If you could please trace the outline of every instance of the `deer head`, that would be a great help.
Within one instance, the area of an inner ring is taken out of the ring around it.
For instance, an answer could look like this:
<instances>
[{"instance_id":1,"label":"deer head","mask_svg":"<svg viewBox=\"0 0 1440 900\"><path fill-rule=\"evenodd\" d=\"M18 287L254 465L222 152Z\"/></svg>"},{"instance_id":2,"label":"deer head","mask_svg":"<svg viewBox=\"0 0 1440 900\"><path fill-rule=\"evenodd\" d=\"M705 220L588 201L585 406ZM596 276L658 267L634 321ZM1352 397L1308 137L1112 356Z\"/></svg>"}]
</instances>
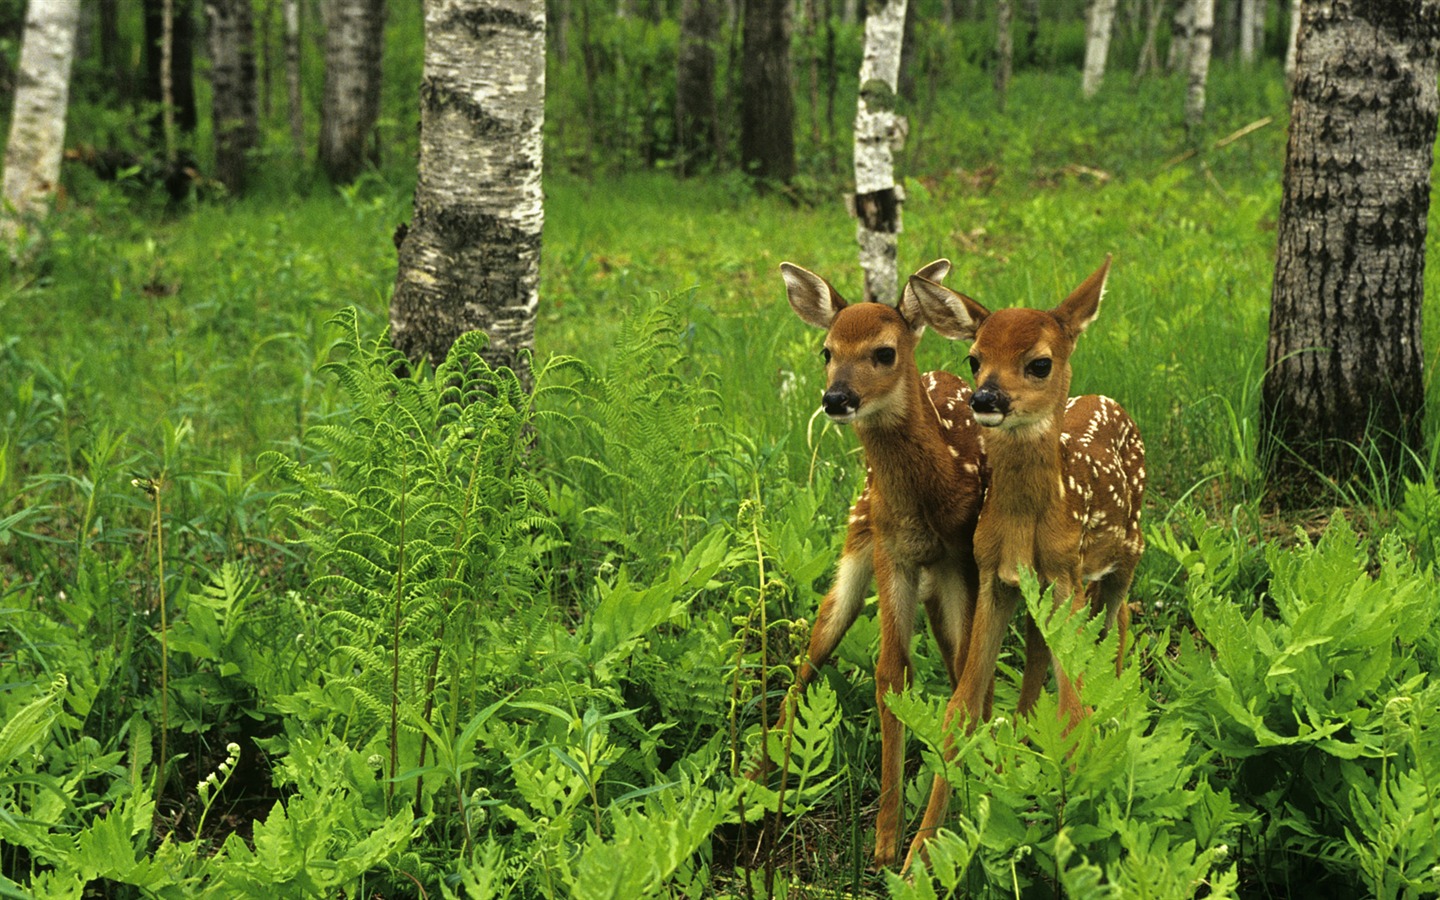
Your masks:
<instances>
[{"instance_id":1,"label":"deer head","mask_svg":"<svg viewBox=\"0 0 1440 900\"><path fill-rule=\"evenodd\" d=\"M802 321L827 331L822 353L826 367L827 382L821 405L833 421L873 424L905 417L910 384L919 379L913 353L926 324L925 311L909 290L895 307L880 303L848 304L824 278L788 262L780 264L790 305ZM942 258L922 268L916 275L934 281L946 277L951 264Z\"/></svg>"},{"instance_id":2,"label":"deer head","mask_svg":"<svg viewBox=\"0 0 1440 900\"><path fill-rule=\"evenodd\" d=\"M992 312L975 300L918 274L911 278L904 293L922 308L925 321L947 338L973 340L968 361L976 388L970 400L976 421L983 426L1010 431L1046 428L1058 421L1069 393L1071 374L1069 359L1079 336L1097 316L1110 263L1108 254L1104 263L1053 310L1009 308Z\"/></svg>"}]
</instances>

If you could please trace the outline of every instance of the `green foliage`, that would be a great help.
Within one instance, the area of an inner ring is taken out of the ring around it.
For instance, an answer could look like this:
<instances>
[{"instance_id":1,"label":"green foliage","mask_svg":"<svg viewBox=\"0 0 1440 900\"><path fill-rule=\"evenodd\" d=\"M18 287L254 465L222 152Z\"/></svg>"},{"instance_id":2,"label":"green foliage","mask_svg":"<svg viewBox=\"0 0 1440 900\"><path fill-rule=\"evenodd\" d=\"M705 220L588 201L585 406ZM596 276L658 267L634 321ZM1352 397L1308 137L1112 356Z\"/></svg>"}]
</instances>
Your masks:
<instances>
[{"instance_id":1,"label":"green foliage","mask_svg":"<svg viewBox=\"0 0 1440 900\"><path fill-rule=\"evenodd\" d=\"M290 162L284 123L271 120L250 196L162 207L140 166L107 183L67 166L67 203L35 235L36 261L0 281L0 896L860 896L1266 896L1308 889L1344 897L1434 895L1440 774L1434 572L1440 511L1424 448L1404 496L1353 494L1355 529L1337 520L1319 543L1282 533L1261 512L1263 458L1254 438L1287 99L1277 65L1213 69L1205 128L1182 129L1182 79L1110 80L1094 101L1081 102L1076 73L1046 69L1080 59L1082 3L1072 2L1020 54L1006 112L995 110L984 22L937 26L938 6L920 7L914 89L897 97L912 129L899 163L908 188L900 271L944 255L956 261L950 283L992 304L1053 304L1109 250L1117 256L1106 312L1077 357L1076 391L1113 394L1136 416L1150 448L1149 552L1132 595L1140 612L1122 675L1098 623L1058 618L1032 583L1025 596L1092 712L1067 733L1049 695L1029 720L1014 720L1014 646L1001 661L994 720L961 737L953 764L941 765L947 675L924 636L915 641L915 691L891 699L927 757L905 789L911 815L942 768L956 784L951 819L912 880L865 875L875 794L874 617L863 614L769 752L789 766L783 788L736 781L792 677L864 471L851 431L811 421L821 385L817 332L799 326L784 302L774 265L794 258L858 296L844 192L861 29L799 22L794 50L802 174L788 191L763 197L725 171L679 182L660 171L672 164L675 26L605 5L571 8L569 54L550 66L545 252L536 396L476 360L477 336L463 338L440 371L403 375L378 336L394 272L393 227L410 214L421 10L402 3L388 17L380 166L339 191ZM145 113L82 86L69 119L74 143L143 148ZM932 337L920 343L921 368L958 366L960 348ZM735 118L737 74L720 48L721 118ZM306 96L319 97L321 53L303 53ZM1276 122L1222 147L1215 140L1266 116ZM1137 34L1117 34L1116 59L1134 56ZM139 8L121 10L122 32L138 37ZM160 482L159 511L131 483ZM732 127L715 168L735 158ZM629 174L588 182L565 172ZM275 4L260 19L280 34Z\"/></svg>"}]
</instances>

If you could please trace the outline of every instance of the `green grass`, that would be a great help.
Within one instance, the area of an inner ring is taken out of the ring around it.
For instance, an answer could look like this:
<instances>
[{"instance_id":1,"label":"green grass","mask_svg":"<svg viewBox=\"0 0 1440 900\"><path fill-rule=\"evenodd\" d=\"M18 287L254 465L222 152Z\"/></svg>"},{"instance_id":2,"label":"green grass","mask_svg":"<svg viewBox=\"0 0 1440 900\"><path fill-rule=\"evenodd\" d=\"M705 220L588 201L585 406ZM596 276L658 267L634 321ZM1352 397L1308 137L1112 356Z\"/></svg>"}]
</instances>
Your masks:
<instances>
[{"instance_id":1,"label":"green grass","mask_svg":"<svg viewBox=\"0 0 1440 900\"><path fill-rule=\"evenodd\" d=\"M400 385L366 346L382 334L396 267L391 233L407 217L414 174L402 151L354 187L333 189L272 151L248 196L164 210L139 187L68 172L69 204L50 221L39 257L0 286L0 719L22 721L0 744L0 791L33 819L164 859L169 874L92 867L105 878L170 897L279 876L240 848L321 847L318 835L377 835L369 844L324 843L366 872L343 887L402 896L417 878L433 897L493 877L529 896L560 896L614 871L740 895L750 866L820 892L907 895L908 887L863 873L874 796L873 621L861 618L804 727L806 787L783 801L790 817L773 854L750 858L757 823L737 824L728 737L758 723L758 695L782 687L827 579L863 468L852 433L811 420L822 385L818 335L789 312L776 266L789 259L858 294L854 225L844 212L843 146L809 146L796 190L758 193L735 175L626 171L591 180L564 171L578 156L551 143L536 368L554 359L533 423L467 426L428 390ZM957 801L956 878L974 893L1082 893L1091 875L1158 896L1189 896L1197 879L1237 879L1250 895L1325 879L1341 893L1425 885L1428 844L1403 845L1437 780L1434 640L1405 622L1433 596L1435 491L1420 485L1399 498L1360 486L1319 501L1347 505L1362 534L1336 523L1318 551L1266 514L1255 433L1284 146L1284 96L1277 69L1216 70L1204 132L1184 133L1178 81L1112 79L1095 103L1080 102L1077 74L1021 71L1001 116L982 68L934 39L947 64L913 103L900 272L949 256L951 285L990 305L1054 305L1110 252L1116 258L1103 310L1074 355L1076 392L1106 392L1131 410L1148 442L1150 546L1137 584L1137 664L1120 679L1089 671L1102 723L1076 748L1041 714L977 737ZM531 468L525 514L475 538L463 511L513 486L469 490L483 451ZM0 874L21 884L83 857L49 850L49 828L4 821ZM917 690L902 710L919 739L935 742L945 674L921 638ZM284 518L272 499L289 488L257 460L271 450L307 469L311 501L340 513ZM427 541L486 574L458 582L436 567L411 576L397 548ZM222 817L193 786L229 755L230 739L242 746ZM958 369L965 349L928 334L920 365ZM131 481L162 476L163 578L149 500ZM167 845L148 841L158 764L171 766L161 794ZM389 729L382 686L396 672L406 722ZM1331 646L1357 671L1374 645L1361 680L1325 678ZM1433 473L1440 402L1432 389L1423 459ZM412 110L392 94L384 127L402 135ZM1426 346L1437 347L1436 273L1431 267ZM357 309L358 346L330 321L345 307ZM398 759L415 769L393 785L372 761ZM153 610L163 588L172 634L162 646ZM555 109L580 109L574 81L559 81ZM1216 141L1267 115L1274 122L1221 148ZM389 396L405 397L406 428L384 417ZM1244 647L1263 645L1271 671L1253 671ZM1003 669L996 709L1013 702L1013 671ZM387 793L418 796L418 826ZM415 64L413 41L388 58L398 70ZM1082 669L1095 650L1061 640ZM428 768L416 778L424 714ZM163 730L172 760L152 758Z\"/></svg>"}]
</instances>

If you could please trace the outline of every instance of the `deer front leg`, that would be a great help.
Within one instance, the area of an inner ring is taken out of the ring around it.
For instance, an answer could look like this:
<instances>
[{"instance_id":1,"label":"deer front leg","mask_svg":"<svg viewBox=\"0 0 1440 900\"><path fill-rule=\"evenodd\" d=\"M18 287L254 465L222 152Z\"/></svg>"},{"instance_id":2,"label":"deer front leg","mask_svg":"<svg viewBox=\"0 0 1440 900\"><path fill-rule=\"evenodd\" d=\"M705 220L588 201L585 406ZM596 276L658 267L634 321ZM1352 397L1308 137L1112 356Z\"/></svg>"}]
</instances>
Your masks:
<instances>
[{"instance_id":1,"label":"deer front leg","mask_svg":"<svg viewBox=\"0 0 1440 900\"><path fill-rule=\"evenodd\" d=\"M972 732L984 716L1004 635L1018 602L1018 591L1002 583L991 573L982 573L980 590L970 634L970 647L960 682L947 706L944 723L946 732L943 755L947 763L954 759L955 750L951 729L959 716L964 716L966 734ZM908 871L918 857L923 858L925 842L936 833L945 820L952 789L949 781L942 772L934 777L926 810L905 862L904 871Z\"/></svg>"},{"instance_id":2,"label":"deer front leg","mask_svg":"<svg viewBox=\"0 0 1440 900\"><path fill-rule=\"evenodd\" d=\"M793 687L783 703L771 732L783 733L787 727L792 701L797 702L831 656L843 636L853 624L862 608L873 578L873 534L867 524L852 525L832 585L820 604L811 633L806 657L802 662ZM746 776L751 780L759 780L774 768L767 747L762 746L760 756Z\"/></svg>"},{"instance_id":3,"label":"deer front leg","mask_svg":"<svg viewBox=\"0 0 1440 900\"><path fill-rule=\"evenodd\" d=\"M910 648L917 602L919 572L916 566L894 562L882 545L877 545L874 555L879 598L881 643L876 672L876 697L881 726L881 787L876 828L875 862L878 868L892 865L898 854L900 835L900 814L903 794L904 728L889 706L887 700L889 693L903 691L913 676Z\"/></svg>"}]
</instances>

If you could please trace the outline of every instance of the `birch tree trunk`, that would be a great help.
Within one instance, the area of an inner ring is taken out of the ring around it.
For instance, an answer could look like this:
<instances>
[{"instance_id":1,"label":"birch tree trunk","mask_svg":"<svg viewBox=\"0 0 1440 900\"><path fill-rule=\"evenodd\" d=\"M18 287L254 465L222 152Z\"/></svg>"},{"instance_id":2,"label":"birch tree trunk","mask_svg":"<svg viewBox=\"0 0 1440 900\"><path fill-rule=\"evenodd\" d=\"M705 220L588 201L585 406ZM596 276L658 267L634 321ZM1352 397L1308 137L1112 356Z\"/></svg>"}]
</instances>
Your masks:
<instances>
[{"instance_id":1,"label":"birch tree trunk","mask_svg":"<svg viewBox=\"0 0 1440 900\"><path fill-rule=\"evenodd\" d=\"M325 77L321 111L320 135L318 156L321 166L333 181L346 184L358 176L367 162L367 145L379 114L381 83L381 64L385 18L385 0L328 0L325 4Z\"/></svg>"},{"instance_id":2,"label":"birch tree trunk","mask_svg":"<svg viewBox=\"0 0 1440 900\"><path fill-rule=\"evenodd\" d=\"M1284 490L1300 487L1307 494L1281 498L1303 506L1327 480L1343 483L1361 471L1362 453L1374 448L1380 464L1367 470L1397 482L1409 470L1407 449L1420 450L1424 401L1422 309L1432 153L1437 127L1437 57L1440 53L1440 0L1306 0L1282 194L1263 404L1262 445L1278 448L1271 458L1272 486Z\"/></svg>"},{"instance_id":3,"label":"birch tree trunk","mask_svg":"<svg viewBox=\"0 0 1440 900\"><path fill-rule=\"evenodd\" d=\"M25 221L43 216L55 194L63 151L70 76L80 13L80 0L29 0L17 72L13 114L6 149L3 178L3 206L0 210L0 237L14 255L16 240Z\"/></svg>"},{"instance_id":4,"label":"birch tree trunk","mask_svg":"<svg viewBox=\"0 0 1440 900\"><path fill-rule=\"evenodd\" d=\"M1191 0L1193 18L1191 22L1187 64L1187 77L1188 85L1185 103L1185 119L1188 129L1197 129L1203 120L1206 100L1206 89L1211 52L1211 46L1215 0Z\"/></svg>"},{"instance_id":5,"label":"birch tree trunk","mask_svg":"<svg viewBox=\"0 0 1440 900\"><path fill-rule=\"evenodd\" d=\"M1194 8L1198 0L1178 0L1172 20L1172 36L1167 55L1166 68L1168 72L1177 72L1188 68L1193 35Z\"/></svg>"},{"instance_id":6,"label":"birch tree trunk","mask_svg":"<svg viewBox=\"0 0 1440 900\"><path fill-rule=\"evenodd\" d=\"M256 77L253 18L250 0L206 0L205 7L209 24L209 46L211 58L212 103L215 155L215 176L233 195L242 192L246 181L249 154L258 144L259 133L256 109Z\"/></svg>"},{"instance_id":7,"label":"birch tree trunk","mask_svg":"<svg viewBox=\"0 0 1440 900\"><path fill-rule=\"evenodd\" d=\"M1085 56L1082 77L1082 92L1085 97L1092 97L1098 92L1105 73L1106 61L1116 8L1118 0L1092 0L1087 19Z\"/></svg>"},{"instance_id":8,"label":"birch tree trunk","mask_svg":"<svg viewBox=\"0 0 1440 900\"><path fill-rule=\"evenodd\" d=\"M439 363L460 333L479 329L491 339L484 355L492 365L511 367L528 387L538 293L543 208L541 187L546 48L545 0L426 0L424 72L420 89L421 121L419 168L412 224L398 240L399 270L390 309L391 342L411 359Z\"/></svg>"},{"instance_id":9,"label":"birch tree trunk","mask_svg":"<svg viewBox=\"0 0 1440 900\"><path fill-rule=\"evenodd\" d=\"M301 13L299 0L283 0L283 10L285 26L285 61L288 115L291 138L296 158L303 162L305 155L305 132L301 72Z\"/></svg>"},{"instance_id":10,"label":"birch tree trunk","mask_svg":"<svg viewBox=\"0 0 1440 900\"><path fill-rule=\"evenodd\" d=\"M1259 41L1263 36L1263 11L1261 0L1239 0L1239 55L1241 63L1248 66L1255 62Z\"/></svg>"},{"instance_id":11,"label":"birch tree trunk","mask_svg":"<svg viewBox=\"0 0 1440 900\"><path fill-rule=\"evenodd\" d=\"M903 191L895 182L893 153L902 146L908 129L908 122L896 112L897 86L907 0L870 0L865 25L864 53L859 74L859 86L854 135L855 194L853 204L857 222L860 263L864 272L864 300L895 304L899 282L896 269L897 242L902 223Z\"/></svg>"}]
</instances>

